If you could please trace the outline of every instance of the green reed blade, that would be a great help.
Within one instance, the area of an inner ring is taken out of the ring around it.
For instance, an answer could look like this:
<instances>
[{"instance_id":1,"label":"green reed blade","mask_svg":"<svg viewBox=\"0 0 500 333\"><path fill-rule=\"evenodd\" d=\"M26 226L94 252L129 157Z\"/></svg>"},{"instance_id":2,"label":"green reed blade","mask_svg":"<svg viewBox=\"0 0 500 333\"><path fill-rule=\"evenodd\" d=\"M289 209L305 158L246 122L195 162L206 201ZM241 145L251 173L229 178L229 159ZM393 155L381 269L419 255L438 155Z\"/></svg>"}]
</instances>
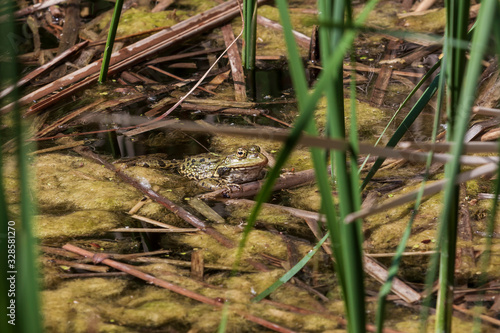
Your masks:
<instances>
[{"instance_id":1,"label":"green reed blade","mask_svg":"<svg viewBox=\"0 0 500 333\"><path fill-rule=\"evenodd\" d=\"M331 151L332 176L339 199L339 218L327 215L327 226L331 235L339 235L332 238L332 247L337 264L336 270L342 289L347 315L349 332L360 332L365 331L364 276L362 255L362 239L360 230L360 221L350 224L343 223L344 217L359 209L360 201L358 186L359 181L357 171L351 174L347 159L356 160L355 154L343 151ZM350 5L349 1L335 0L337 1L318 1L320 16L320 22L332 22L336 24L329 28L319 25L321 55L323 59L328 58L332 53L346 31L343 26L345 16L350 21ZM331 69L333 74L325 89L327 104L326 132L329 137L338 139L345 140L345 121L343 83L343 63L338 63ZM328 187L322 194L322 202L331 200L331 191ZM357 138L353 144L357 145ZM354 127L356 125L354 116Z\"/></svg>"},{"instance_id":2,"label":"green reed blade","mask_svg":"<svg viewBox=\"0 0 500 333\"><path fill-rule=\"evenodd\" d=\"M441 332L451 329L451 301L450 288L453 284L455 248L457 208L456 177L460 170L460 156L463 150L463 138L467 130L470 116L470 110L474 102L477 85L477 81L480 76L483 56L487 47L496 12L498 1L494 0L486 0L482 2L477 21L477 25L473 35L470 53L470 59L465 69L464 79L459 93L457 107L455 112L456 118L452 120L454 124L452 153L453 159L446 168L445 175L448 181L446 186L443 205L444 209L440 221L438 236L442 239L439 289L437 306L435 330Z\"/></svg>"},{"instance_id":3,"label":"green reed blade","mask_svg":"<svg viewBox=\"0 0 500 333\"><path fill-rule=\"evenodd\" d=\"M5 294L1 297L3 302L8 301L11 307L11 301L15 300L14 318L5 315L6 307L2 307L2 321L8 323L12 319L16 326L9 325L4 331L2 326L2 332L42 332L42 323L39 306L38 281L36 246L36 241L32 233L33 217L36 209L32 201L33 193L30 187L30 179L28 155L29 148L26 142L27 127L21 114L21 110L15 106L11 114L13 121L12 135L18 148L16 152L19 190L20 196L20 216L10 216L6 213L5 200L5 192L1 196L1 205L5 207L0 216L3 236L0 240L2 249L8 248L2 255L10 261L1 261L2 277L15 277L15 286L13 290L10 283L2 290ZM16 36L11 7L7 12L6 21L0 23L0 27L4 37L0 39L0 48L8 59L8 63L0 68L0 83L12 83L18 81L15 45L9 42L9 37ZM15 100L17 96L17 91L15 88L9 96ZM2 129L2 136L8 129ZM7 281L2 278L2 285ZM4 191L3 185L0 190ZM12 313L9 308L8 313Z\"/></svg>"},{"instance_id":4,"label":"green reed blade","mask_svg":"<svg viewBox=\"0 0 500 333\"><path fill-rule=\"evenodd\" d=\"M437 90L440 75L438 73L429 86L408 113L391 137L385 147L395 147L428 103ZM373 177L385 160L383 157L379 157L370 169L363 182L361 187L363 190ZM411 90L413 94L418 88L418 86ZM410 96L405 99L405 102L408 101ZM397 111L401 110L403 103ZM424 78L419 82L423 83Z\"/></svg>"},{"instance_id":5,"label":"green reed blade","mask_svg":"<svg viewBox=\"0 0 500 333\"><path fill-rule=\"evenodd\" d=\"M500 194L500 167L497 171L496 178L494 182L494 197L492 200L492 205L487 222L485 249L481 256L479 264L481 275L479 279L479 285L484 285L487 281L487 274L488 268L491 263L491 257L492 237L495 227L496 218ZM493 28L497 57L500 56L500 21L496 19L493 23ZM477 333L481 332L481 321L479 318L475 318L474 323L473 332ZM499 17L500 13L500 6L496 7L497 12L496 16ZM500 157L500 139L498 142L498 154Z\"/></svg>"},{"instance_id":6,"label":"green reed blade","mask_svg":"<svg viewBox=\"0 0 500 333\"><path fill-rule=\"evenodd\" d=\"M222 333L226 332L228 320L229 318L229 304L230 303L226 302L223 307L221 317L221 321L218 328L218 333Z\"/></svg>"},{"instance_id":7,"label":"green reed blade","mask_svg":"<svg viewBox=\"0 0 500 333\"><path fill-rule=\"evenodd\" d=\"M384 323L386 299L391 291L393 281L398 272L403 253L406 248L406 245L411 234L412 227L420 207L422 200L424 191L432 163L433 151L430 151L427 159L425 175L418 193L410 219L404 231L397 248L396 253L391 262L391 265L388 270L388 275L387 279L379 291L376 315L376 325L377 333L382 333ZM443 103L444 80L442 75L440 77L438 89L437 105L436 112L434 116L433 130L431 140L435 144L441 117L441 111Z\"/></svg>"},{"instance_id":8,"label":"green reed blade","mask_svg":"<svg viewBox=\"0 0 500 333\"><path fill-rule=\"evenodd\" d=\"M105 46L99 79L98 80L99 83L102 84L107 80L107 74L109 66L111 56L116 35L117 28L119 24L119 21L123 5L123 0L116 0L115 6L112 18L110 24L107 41Z\"/></svg>"},{"instance_id":9,"label":"green reed blade","mask_svg":"<svg viewBox=\"0 0 500 333\"><path fill-rule=\"evenodd\" d=\"M244 41L244 46L242 50L242 57L243 67L247 70L255 70L256 43L257 21L257 0L244 0L243 3L244 27L243 39Z\"/></svg>"},{"instance_id":10,"label":"green reed blade","mask_svg":"<svg viewBox=\"0 0 500 333\"><path fill-rule=\"evenodd\" d=\"M323 244L329 237L329 232L314 246L314 248L310 251L295 265L286 273L278 280L265 290L252 299L253 302L258 302L265 298L277 289L282 285L286 283L302 269L316 253Z\"/></svg>"}]
</instances>

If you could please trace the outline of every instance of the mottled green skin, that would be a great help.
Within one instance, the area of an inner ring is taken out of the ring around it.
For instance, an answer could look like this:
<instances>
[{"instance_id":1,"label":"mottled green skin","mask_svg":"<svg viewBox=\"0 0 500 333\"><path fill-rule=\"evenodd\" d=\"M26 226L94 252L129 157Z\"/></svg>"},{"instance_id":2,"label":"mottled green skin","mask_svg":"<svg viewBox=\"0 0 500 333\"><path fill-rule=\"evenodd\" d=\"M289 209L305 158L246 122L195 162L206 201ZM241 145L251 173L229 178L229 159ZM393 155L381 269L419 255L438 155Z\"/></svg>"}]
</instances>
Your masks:
<instances>
[{"instance_id":1,"label":"mottled green skin","mask_svg":"<svg viewBox=\"0 0 500 333\"><path fill-rule=\"evenodd\" d=\"M190 179L197 180L199 186L211 190L226 187L232 184L239 184L259 179L263 177L263 168L267 165L268 160L260 151L259 146L252 146L248 148L238 148L234 154L223 156L211 153L196 155L177 162L166 162L157 157L146 159L141 162L135 162L135 165L156 168L167 168L176 167L180 174Z\"/></svg>"}]
</instances>

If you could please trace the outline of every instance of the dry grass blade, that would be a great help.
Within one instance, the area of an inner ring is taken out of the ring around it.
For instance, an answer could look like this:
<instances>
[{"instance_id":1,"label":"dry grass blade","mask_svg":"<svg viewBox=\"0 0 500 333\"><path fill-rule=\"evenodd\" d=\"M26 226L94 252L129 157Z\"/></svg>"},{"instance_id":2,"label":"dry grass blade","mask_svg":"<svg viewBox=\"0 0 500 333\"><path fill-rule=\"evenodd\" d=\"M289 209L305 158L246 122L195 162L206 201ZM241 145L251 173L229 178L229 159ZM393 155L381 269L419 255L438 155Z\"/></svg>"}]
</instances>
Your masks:
<instances>
[{"instance_id":1,"label":"dry grass blade","mask_svg":"<svg viewBox=\"0 0 500 333\"><path fill-rule=\"evenodd\" d=\"M477 114L484 115L500 117L500 109L490 108L478 106L474 107L473 106L472 112Z\"/></svg>"},{"instance_id":2,"label":"dry grass blade","mask_svg":"<svg viewBox=\"0 0 500 333\"><path fill-rule=\"evenodd\" d=\"M345 223L350 223L359 218L364 218L371 215L388 210L389 209L403 205L416 199L419 191L421 191L418 189L378 206L362 209L360 211L347 215L345 219ZM460 173L457 178L457 184L472 180L482 176L494 173L498 167L497 163L488 163L473 170ZM448 180L440 180L425 187L423 194L425 196L436 194L443 190Z\"/></svg>"},{"instance_id":3,"label":"dry grass blade","mask_svg":"<svg viewBox=\"0 0 500 333\"><path fill-rule=\"evenodd\" d=\"M222 125L207 127L201 125L194 122L185 121L181 123L167 125L166 127L177 129L188 132L202 132L218 134L226 134L238 136L253 137L266 140L286 141L290 134L289 130L271 128L261 129L227 126ZM425 163L428 157L428 153L424 152L401 150L397 150L384 147L375 147L369 144L359 143L359 154L369 154L373 156L379 156L388 158L403 159L413 162ZM299 141L300 145L345 151L351 148L344 140L331 139L306 135L302 135ZM465 165L480 165L488 163L496 163L500 159L497 157L461 156L461 163ZM434 154L432 162L438 162L445 163L451 160L451 155L447 154ZM497 152L497 147L493 150L487 152Z\"/></svg>"},{"instance_id":4,"label":"dry grass blade","mask_svg":"<svg viewBox=\"0 0 500 333\"><path fill-rule=\"evenodd\" d=\"M449 152L452 148L454 144L444 142L436 143L425 143L421 142L417 143L413 142L404 142L400 144L401 148L408 149L419 149L427 151L442 152ZM479 142L475 141L473 142L469 142L464 144L464 153L494 153L498 151L498 144L491 142Z\"/></svg>"},{"instance_id":5,"label":"dry grass blade","mask_svg":"<svg viewBox=\"0 0 500 333\"><path fill-rule=\"evenodd\" d=\"M130 232L159 233L188 233L199 232L199 229L193 228L185 229L179 228L175 229L155 228L115 228L108 231L113 232Z\"/></svg>"},{"instance_id":6,"label":"dry grass blade","mask_svg":"<svg viewBox=\"0 0 500 333\"><path fill-rule=\"evenodd\" d=\"M267 28L274 29L272 30L282 31L283 27L277 22L275 22L262 16L258 15L257 18L257 23ZM293 30L293 34L298 45L299 45L304 48L309 49L311 38L297 31Z\"/></svg>"}]
</instances>

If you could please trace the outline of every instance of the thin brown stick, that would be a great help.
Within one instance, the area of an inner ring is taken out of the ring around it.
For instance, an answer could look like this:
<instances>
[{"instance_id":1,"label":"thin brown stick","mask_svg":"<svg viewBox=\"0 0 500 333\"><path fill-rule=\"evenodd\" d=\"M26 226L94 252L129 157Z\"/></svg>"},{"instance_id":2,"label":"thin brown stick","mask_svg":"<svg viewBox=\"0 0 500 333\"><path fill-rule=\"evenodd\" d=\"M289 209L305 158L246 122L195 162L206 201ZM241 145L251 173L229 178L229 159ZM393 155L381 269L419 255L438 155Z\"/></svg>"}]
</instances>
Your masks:
<instances>
[{"instance_id":1,"label":"thin brown stick","mask_svg":"<svg viewBox=\"0 0 500 333\"><path fill-rule=\"evenodd\" d=\"M165 75L173 78L184 83L194 82L191 80L184 79L173 74L156 67L151 65L148 65L147 67L153 70ZM198 87L196 88L200 90L209 93L213 95L217 95L216 93L207 89L203 87Z\"/></svg>"},{"instance_id":2,"label":"thin brown stick","mask_svg":"<svg viewBox=\"0 0 500 333\"><path fill-rule=\"evenodd\" d=\"M111 229L108 231L113 232L135 232L156 233L190 233L197 232L200 230L196 228L179 228L175 229L157 228L114 228L116 229Z\"/></svg>"},{"instance_id":3,"label":"thin brown stick","mask_svg":"<svg viewBox=\"0 0 500 333\"><path fill-rule=\"evenodd\" d=\"M483 115L487 115L499 117L500 115L500 109L493 108L489 108L478 106L476 106L471 110L475 113Z\"/></svg>"},{"instance_id":4,"label":"thin brown stick","mask_svg":"<svg viewBox=\"0 0 500 333\"><path fill-rule=\"evenodd\" d=\"M91 265L87 264L77 263L70 261L58 259L50 259L50 260L58 265L62 265L75 268L77 269L81 269L94 272L105 273L109 271L109 268L105 266L101 266Z\"/></svg>"},{"instance_id":5,"label":"thin brown stick","mask_svg":"<svg viewBox=\"0 0 500 333\"><path fill-rule=\"evenodd\" d=\"M171 253L171 250L156 250L158 251L145 252L141 253L123 254L106 254L111 258L122 260L133 260L139 258L144 258L150 256ZM75 259L80 259L81 262L91 262L91 259L83 259L78 255L72 252L67 251L63 249L45 246L40 246L40 248L43 252L52 254L64 257Z\"/></svg>"},{"instance_id":6,"label":"thin brown stick","mask_svg":"<svg viewBox=\"0 0 500 333\"><path fill-rule=\"evenodd\" d=\"M235 97L236 101L247 101L245 78L243 70L242 62L240 54L236 45L234 42L235 41L235 37L233 33L231 24L228 24L221 27L225 44L228 49L227 53L231 69L235 91Z\"/></svg>"},{"instance_id":7,"label":"thin brown stick","mask_svg":"<svg viewBox=\"0 0 500 333\"><path fill-rule=\"evenodd\" d=\"M376 68L368 66L365 65L360 63L356 63L355 66L348 65L344 65L344 70L353 70L353 69L357 71L373 73L379 73L381 70L381 68ZM419 79L423 76L421 73L409 72L395 70L392 72L396 75L398 75L408 77L414 77Z\"/></svg>"},{"instance_id":8,"label":"thin brown stick","mask_svg":"<svg viewBox=\"0 0 500 333\"><path fill-rule=\"evenodd\" d=\"M382 105L387 87L392 74L393 69L392 66L382 65L381 69L378 76L374 86L370 100L370 104L374 106L379 107ZM384 58L386 60L395 58L396 51L401 41L390 40Z\"/></svg>"},{"instance_id":9,"label":"thin brown stick","mask_svg":"<svg viewBox=\"0 0 500 333\"><path fill-rule=\"evenodd\" d=\"M191 259L191 277L196 280L203 281L204 273L204 261L203 250L199 249L192 252Z\"/></svg>"},{"instance_id":10,"label":"thin brown stick","mask_svg":"<svg viewBox=\"0 0 500 333\"><path fill-rule=\"evenodd\" d=\"M123 277L128 276L126 273L122 272L109 272L105 273L82 273L64 274L60 274L56 276L66 279L75 278L86 278L103 277L107 278L112 277Z\"/></svg>"},{"instance_id":11,"label":"thin brown stick","mask_svg":"<svg viewBox=\"0 0 500 333\"><path fill-rule=\"evenodd\" d=\"M479 314L479 318L484 322L485 322L498 326L500 326L500 320L497 319L492 317L481 314ZM477 314L473 311L462 308L456 305L452 305L454 310L472 317L477 317Z\"/></svg>"},{"instance_id":12,"label":"thin brown stick","mask_svg":"<svg viewBox=\"0 0 500 333\"><path fill-rule=\"evenodd\" d=\"M175 123L179 121L178 119L168 119L170 120L166 120L151 124L147 126L143 127L138 127L134 126L129 128L133 128L127 132L123 132L123 135L128 136L132 136L137 135L142 133L160 128L162 128L170 124ZM125 128L121 130L125 130L128 128Z\"/></svg>"},{"instance_id":13,"label":"thin brown stick","mask_svg":"<svg viewBox=\"0 0 500 333\"><path fill-rule=\"evenodd\" d=\"M271 20L262 16L258 15L257 18L257 23L267 28L279 31L283 30L282 26L277 22ZM292 30L292 32L298 45L300 45L300 46L308 49L310 45L310 38L307 36L301 33L294 30Z\"/></svg>"},{"instance_id":14,"label":"thin brown stick","mask_svg":"<svg viewBox=\"0 0 500 333\"><path fill-rule=\"evenodd\" d=\"M44 149L37 150L29 153L31 155L40 154L57 151L66 149L70 149L75 147L80 146L87 144L88 143L84 140L79 140L81 141L74 141L70 143L56 146Z\"/></svg>"},{"instance_id":15,"label":"thin brown stick","mask_svg":"<svg viewBox=\"0 0 500 333\"><path fill-rule=\"evenodd\" d=\"M206 49L198 51L183 53L156 58L146 63L146 65L151 65L159 63L167 62L182 59L184 59L201 55L205 55L207 54L220 52L226 49L222 47L219 48L216 48Z\"/></svg>"},{"instance_id":16,"label":"thin brown stick","mask_svg":"<svg viewBox=\"0 0 500 333\"><path fill-rule=\"evenodd\" d=\"M430 8L436 1L437 0L424 0L420 2L420 3L415 10L415 12L419 12L424 11Z\"/></svg>"},{"instance_id":17,"label":"thin brown stick","mask_svg":"<svg viewBox=\"0 0 500 333\"><path fill-rule=\"evenodd\" d=\"M191 110L201 111L212 114L221 114L242 115L255 116L263 114L263 111L258 109L251 109L233 108L229 108L214 106L205 105L199 104L184 103L180 105L182 109Z\"/></svg>"},{"instance_id":18,"label":"thin brown stick","mask_svg":"<svg viewBox=\"0 0 500 333\"><path fill-rule=\"evenodd\" d=\"M182 267L186 267L190 268L192 263L188 261L176 260L167 258L149 257L139 257L137 258L133 258L129 260L125 258L123 259L134 263L164 263L176 266ZM213 270L232 271L234 267L230 266L225 266L210 264L206 264L203 266L207 269ZM239 268L238 271L243 272L255 273L257 270L250 268Z\"/></svg>"}]
</instances>

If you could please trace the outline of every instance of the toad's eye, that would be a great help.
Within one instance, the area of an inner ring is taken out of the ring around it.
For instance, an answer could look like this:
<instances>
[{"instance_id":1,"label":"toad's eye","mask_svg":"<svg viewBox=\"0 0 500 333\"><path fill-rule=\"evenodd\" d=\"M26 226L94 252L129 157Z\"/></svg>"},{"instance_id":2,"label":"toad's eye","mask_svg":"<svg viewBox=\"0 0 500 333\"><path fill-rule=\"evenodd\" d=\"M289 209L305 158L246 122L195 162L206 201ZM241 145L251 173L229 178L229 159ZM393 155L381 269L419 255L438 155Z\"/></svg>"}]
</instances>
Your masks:
<instances>
[{"instance_id":1,"label":"toad's eye","mask_svg":"<svg viewBox=\"0 0 500 333\"><path fill-rule=\"evenodd\" d=\"M246 157L247 155L247 150L243 148L238 148L237 152L236 153L237 157L241 159Z\"/></svg>"}]
</instances>

